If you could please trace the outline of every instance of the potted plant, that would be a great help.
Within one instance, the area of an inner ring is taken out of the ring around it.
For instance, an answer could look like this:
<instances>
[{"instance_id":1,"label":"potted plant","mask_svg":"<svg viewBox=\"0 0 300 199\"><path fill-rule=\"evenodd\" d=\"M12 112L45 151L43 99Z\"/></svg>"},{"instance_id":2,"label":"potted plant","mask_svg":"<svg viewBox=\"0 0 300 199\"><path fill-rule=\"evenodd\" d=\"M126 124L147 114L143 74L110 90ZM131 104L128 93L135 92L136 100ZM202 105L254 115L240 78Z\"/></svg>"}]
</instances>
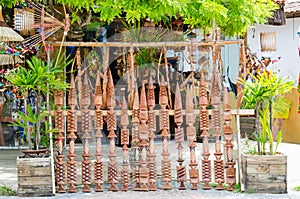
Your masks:
<instances>
[{"instance_id":1,"label":"potted plant","mask_svg":"<svg viewBox=\"0 0 300 199\"><path fill-rule=\"evenodd\" d=\"M27 66L25 67L21 66L11 72L6 78L12 85L16 86L23 95L24 103L24 112L20 111L19 110L17 119L11 124L23 128L26 135L26 140L30 149L22 151L24 155L17 158L18 188L18 196L47 196L52 195L51 159L48 152L48 144L50 140L48 136L49 132L55 132L56 130L50 128L47 122L47 116L49 116L49 110L46 110L46 103L43 98L47 93L52 95L55 90L65 90L68 86L64 79L60 77L68 63L64 63L63 56L61 56L56 63L56 58L47 65L44 60L33 57L29 60L27 60ZM33 94L34 98L33 100L28 100L29 93ZM45 149L41 150L40 143L43 143ZM34 144L32 146L32 139Z\"/></svg>"},{"instance_id":2,"label":"potted plant","mask_svg":"<svg viewBox=\"0 0 300 199\"><path fill-rule=\"evenodd\" d=\"M250 192L287 193L286 177L287 171L287 158L284 154L277 152L278 145L280 144L282 137L282 131L279 131L276 137L272 132L272 114L281 115L289 111L289 101L284 98L284 94L291 91L295 82L290 80L286 77L278 77L276 73L265 71L263 73L257 76L252 75L253 81L245 81L241 80L244 90L243 101L245 108L255 108L256 112L258 115L257 123L258 129L254 136L256 140L256 146L248 152L242 153L242 176L243 174L242 182L245 187L245 191ZM273 144L276 140L276 146Z\"/></svg>"}]
</instances>

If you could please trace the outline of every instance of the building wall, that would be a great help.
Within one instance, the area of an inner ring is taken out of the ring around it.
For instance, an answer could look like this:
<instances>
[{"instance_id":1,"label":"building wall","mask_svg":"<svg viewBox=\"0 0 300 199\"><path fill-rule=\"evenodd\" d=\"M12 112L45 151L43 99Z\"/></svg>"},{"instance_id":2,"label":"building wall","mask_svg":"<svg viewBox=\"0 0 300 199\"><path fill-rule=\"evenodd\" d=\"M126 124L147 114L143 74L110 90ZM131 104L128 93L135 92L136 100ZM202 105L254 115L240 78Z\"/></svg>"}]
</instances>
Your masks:
<instances>
[{"instance_id":1,"label":"building wall","mask_svg":"<svg viewBox=\"0 0 300 199\"><path fill-rule=\"evenodd\" d=\"M298 49L299 37L297 33L298 29L300 25L300 18L294 18L288 19L286 25L282 26L260 25L256 25L255 32L251 29L248 30L247 38L247 42L252 52L256 51L259 59L264 53L268 53L271 57L272 60L279 60L278 62L271 65L270 66L271 69L278 72L279 76L289 76L290 78L295 80L295 85L297 85L298 77L300 70L300 61ZM300 144L300 132L298 131L300 128L300 116L297 112L299 104L298 101L298 93L296 88L292 92L287 94L285 97L291 101L291 108L290 113L288 119L284 119L282 123L283 137L283 142L296 143ZM260 43L260 32L272 32L276 30L276 52L261 52Z\"/></svg>"},{"instance_id":2,"label":"building wall","mask_svg":"<svg viewBox=\"0 0 300 199\"><path fill-rule=\"evenodd\" d=\"M288 76L297 81L298 79L298 75L300 71L300 62L298 49L299 37L297 33L298 28L300 24L300 18L290 18L286 20L286 25L282 26L262 25L256 25L255 32L250 28L248 29L247 40L248 45L253 52L257 52L258 59L259 57L260 59L262 55L266 53L270 55L272 60L279 60L278 62L270 65L274 72L278 69L278 74L281 76ZM260 41L260 32L273 32L276 31L276 48L277 48L276 52L261 52Z\"/></svg>"}]
</instances>

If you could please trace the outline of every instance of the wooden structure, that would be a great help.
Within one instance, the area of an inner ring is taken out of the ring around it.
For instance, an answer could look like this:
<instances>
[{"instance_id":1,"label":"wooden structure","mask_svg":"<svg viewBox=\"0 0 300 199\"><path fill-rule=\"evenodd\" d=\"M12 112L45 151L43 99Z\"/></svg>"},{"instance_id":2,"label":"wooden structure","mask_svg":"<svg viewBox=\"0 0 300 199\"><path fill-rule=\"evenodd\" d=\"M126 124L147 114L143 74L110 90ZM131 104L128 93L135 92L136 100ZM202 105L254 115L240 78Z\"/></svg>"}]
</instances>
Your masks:
<instances>
[{"instance_id":1,"label":"wooden structure","mask_svg":"<svg viewBox=\"0 0 300 199\"><path fill-rule=\"evenodd\" d=\"M233 157L233 134L231 126L231 116L234 112L230 109L227 90L221 89L219 76L214 75L211 82L206 82L203 74L201 78L198 93L195 93L195 83L188 87L184 85L176 85L174 107L172 107L170 86L167 77L163 74L157 76L159 93L159 108L155 104L155 96L152 76L148 77L139 85L135 80L135 69L133 53L133 47L198 46L217 46L229 44L237 44L239 41L217 42L206 43L189 42L159 43L122 43L122 47L129 47L129 91L122 96L122 110L115 110L116 106L115 89L111 72L108 67L109 46L121 47L120 43L67 43L63 45L106 47L104 55L104 70L98 71L95 83L95 89L89 88L91 80L87 80L87 69L79 66L77 83L79 100L79 111L75 110L76 101L73 76L71 80L71 84L68 103L71 109L63 113L61 95L57 94L55 117L56 125L60 130L57 137L56 178L59 192L63 193L67 184L69 192L76 192L75 184L77 183L74 148L75 132L79 131L76 126L76 116L81 115L84 149L82 156L82 176L83 192L91 192L92 168L89 140L93 137L92 133L95 133L96 147L94 170L94 181L96 185L95 191L104 191L103 185L106 180L109 185L108 191L118 191L121 183L121 190L126 191L130 189L138 191L155 191L157 187L156 183L160 180L163 184L162 189L167 190L172 189L172 165L176 165L178 189L186 189L185 182L189 179L192 189L197 190L200 182L204 182L203 189L211 189L210 182L216 181L218 185L216 189L220 190L224 189L222 183L226 181L229 185L228 190L232 190L235 183L235 163ZM63 129L64 115L67 115L68 128L67 129L70 146L67 176L68 181L66 183L64 165L66 164L62 153ZM178 163L173 163L170 158L170 153L168 148L170 136L170 116L174 116L174 121L176 125L175 138L178 148ZM119 173L115 142L117 138L117 121L120 117L121 140L123 159L122 168ZM161 178L157 178L158 174L156 158L158 155L155 150L155 140L159 132L162 143L161 162ZM102 140L103 118L106 122L109 142L109 154L102 154ZM199 124L203 141L202 148L196 149L195 143L197 132L195 121L196 116L201 120ZM189 159L189 176L186 175L186 168L183 163L185 159L182 152L185 139L190 150ZM215 138L214 162L214 172L212 166L209 138L212 133ZM226 143L226 170L223 163L221 142L222 132ZM198 168L197 159L201 158L202 169ZM181 89L186 89L186 96L182 96ZM200 151L202 157L196 157L196 151ZM109 158L106 170L104 158ZM159 119L159 129L156 123L156 115ZM94 120L94 132L92 128L92 120ZM90 89L94 92L91 98ZM104 171L108 171L105 179ZM185 104L182 103L181 99L185 99ZM133 155L129 158L130 150ZM93 107L91 102L94 96ZM211 89L211 93L206 92ZM195 100L196 95L199 100ZM132 149L128 148L130 144Z\"/></svg>"},{"instance_id":2,"label":"wooden structure","mask_svg":"<svg viewBox=\"0 0 300 199\"><path fill-rule=\"evenodd\" d=\"M241 159L242 159L243 181L245 188L245 192L263 193L267 193L278 194L287 193L287 183L286 185L287 177L287 156L281 154L275 155L269 156L271 155L260 155L242 154Z\"/></svg>"},{"instance_id":3,"label":"wooden structure","mask_svg":"<svg viewBox=\"0 0 300 199\"><path fill-rule=\"evenodd\" d=\"M47 196L51 196L53 195L52 190L52 183L50 157L46 158L35 158L37 157L31 158L26 158L18 157L17 160L17 168L18 174L17 172L18 180L18 196L24 197L24 196L28 197Z\"/></svg>"}]
</instances>

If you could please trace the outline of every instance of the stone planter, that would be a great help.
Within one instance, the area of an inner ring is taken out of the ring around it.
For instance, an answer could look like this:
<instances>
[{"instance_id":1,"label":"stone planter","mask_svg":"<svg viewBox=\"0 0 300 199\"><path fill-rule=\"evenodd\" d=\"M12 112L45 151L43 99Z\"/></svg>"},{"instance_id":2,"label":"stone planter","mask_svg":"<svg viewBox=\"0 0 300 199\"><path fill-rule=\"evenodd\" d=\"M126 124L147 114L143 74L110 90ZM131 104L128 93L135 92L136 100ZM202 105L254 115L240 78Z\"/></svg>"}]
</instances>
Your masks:
<instances>
[{"instance_id":1,"label":"stone planter","mask_svg":"<svg viewBox=\"0 0 300 199\"><path fill-rule=\"evenodd\" d=\"M274 155L255 155L245 154L243 152L241 157L242 163L242 169L243 177L242 182L245 187L245 192L254 193L265 193L280 194L287 193L287 156L282 154Z\"/></svg>"},{"instance_id":2,"label":"stone planter","mask_svg":"<svg viewBox=\"0 0 300 199\"><path fill-rule=\"evenodd\" d=\"M53 196L52 189L51 164L50 157L36 158L28 158L18 157L17 160L17 165L18 187L18 191L17 189L18 196L32 197L41 196Z\"/></svg>"}]
</instances>

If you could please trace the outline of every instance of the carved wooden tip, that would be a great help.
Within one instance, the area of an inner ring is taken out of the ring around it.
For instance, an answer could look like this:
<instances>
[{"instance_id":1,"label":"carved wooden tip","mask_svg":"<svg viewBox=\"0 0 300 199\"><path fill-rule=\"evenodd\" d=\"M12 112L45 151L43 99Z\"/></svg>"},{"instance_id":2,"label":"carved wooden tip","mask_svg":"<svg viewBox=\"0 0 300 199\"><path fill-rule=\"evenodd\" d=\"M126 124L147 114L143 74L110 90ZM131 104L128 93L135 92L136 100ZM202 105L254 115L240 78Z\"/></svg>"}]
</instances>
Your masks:
<instances>
[{"instance_id":1,"label":"carved wooden tip","mask_svg":"<svg viewBox=\"0 0 300 199\"><path fill-rule=\"evenodd\" d=\"M148 107L150 108L155 106L155 98L154 87L152 78L150 76L148 87L147 99L148 101Z\"/></svg>"},{"instance_id":2,"label":"carved wooden tip","mask_svg":"<svg viewBox=\"0 0 300 199\"><path fill-rule=\"evenodd\" d=\"M134 96L133 109L135 110L139 110L139 98L138 89L136 85L136 88L134 92Z\"/></svg>"},{"instance_id":3,"label":"carved wooden tip","mask_svg":"<svg viewBox=\"0 0 300 199\"><path fill-rule=\"evenodd\" d=\"M182 100L180 90L178 83L176 85L175 98L175 102L174 109L177 110L181 110L182 108Z\"/></svg>"},{"instance_id":4,"label":"carved wooden tip","mask_svg":"<svg viewBox=\"0 0 300 199\"><path fill-rule=\"evenodd\" d=\"M89 106L90 104L90 92L88 82L87 71L84 76L83 88L82 103L83 106Z\"/></svg>"},{"instance_id":5,"label":"carved wooden tip","mask_svg":"<svg viewBox=\"0 0 300 199\"><path fill-rule=\"evenodd\" d=\"M192 98L191 91L190 89L186 89L186 111L189 112L193 111L194 109L193 99Z\"/></svg>"},{"instance_id":6,"label":"carved wooden tip","mask_svg":"<svg viewBox=\"0 0 300 199\"><path fill-rule=\"evenodd\" d=\"M224 87L224 109L230 109L229 95L226 87Z\"/></svg>"},{"instance_id":7,"label":"carved wooden tip","mask_svg":"<svg viewBox=\"0 0 300 199\"><path fill-rule=\"evenodd\" d=\"M100 76L100 72L98 72L97 75L95 87L95 92L94 105L96 106L100 106L101 108L102 104L102 92L101 85Z\"/></svg>"},{"instance_id":8,"label":"carved wooden tip","mask_svg":"<svg viewBox=\"0 0 300 199\"><path fill-rule=\"evenodd\" d=\"M159 97L159 104L163 106L169 105L168 104L168 95L164 80L164 77L162 77L162 81L160 86Z\"/></svg>"},{"instance_id":9,"label":"carved wooden tip","mask_svg":"<svg viewBox=\"0 0 300 199\"><path fill-rule=\"evenodd\" d=\"M148 106L147 108L147 102L145 88L144 83L142 86L140 97L140 110L147 110Z\"/></svg>"},{"instance_id":10,"label":"carved wooden tip","mask_svg":"<svg viewBox=\"0 0 300 199\"><path fill-rule=\"evenodd\" d=\"M122 105L122 112L120 124L123 126L125 126L129 125L128 114L128 106L126 101L125 96L123 96Z\"/></svg>"},{"instance_id":11,"label":"carved wooden tip","mask_svg":"<svg viewBox=\"0 0 300 199\"><path fill-rule=\"evenodd\" d=\"M107 107L114 107L115 105L115 100L114 89L114 85L112 75L110 70L106 71L108 72L108 76L107 89Z\"/></svg>"},{"instance_id":12,"label":"carved wooden tip","mask_svg":"<svg viewBox=\"0 0 300 199\"><path fill-rule=\"evenodd\" d=\"M220 88L219 83L217 78L217 74L215 73L213 73L212 80L212 92L211 103L216 105L219 104L220 104Z\"/></svg>"}]
</instances>

